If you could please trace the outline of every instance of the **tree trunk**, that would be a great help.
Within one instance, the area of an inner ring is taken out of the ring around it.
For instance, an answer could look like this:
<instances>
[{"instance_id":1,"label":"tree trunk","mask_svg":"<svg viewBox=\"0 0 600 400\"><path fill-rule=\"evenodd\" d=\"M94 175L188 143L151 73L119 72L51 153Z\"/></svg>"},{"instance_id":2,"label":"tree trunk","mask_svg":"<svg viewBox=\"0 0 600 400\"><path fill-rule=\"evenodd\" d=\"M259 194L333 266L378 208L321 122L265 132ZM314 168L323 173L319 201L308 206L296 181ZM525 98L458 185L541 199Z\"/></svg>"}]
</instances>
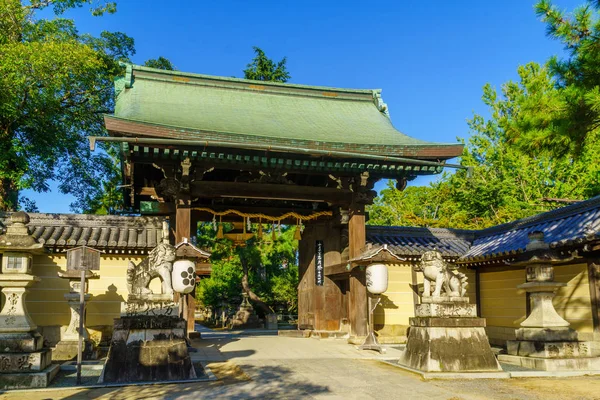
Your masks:
<instances>
[{"instance_id":1,"label":"tree trunk","mask_svg":"<svg viewBox=\"0 0 600 400\"><path fill-rule=\"evenodd\" d=\"M259 308L267 315L275 312L253 292L250 287L249 282L249 267L246 259L240 253L240 259L243 269L242 284L242 288L244 292L248 294L249 299Z\"/></svg>"},{"instance_id":2,"label":"tree trunk","mask_svg":"<svg viewBox=\"0 0 600 400\"><path fill-rule=\"evenodd\" d=\"M17 206L18 198L18 192L15 188L15 182L9 179L5 178L0 180L0 211L15 211Z\"/></svg>"}]
</instances>

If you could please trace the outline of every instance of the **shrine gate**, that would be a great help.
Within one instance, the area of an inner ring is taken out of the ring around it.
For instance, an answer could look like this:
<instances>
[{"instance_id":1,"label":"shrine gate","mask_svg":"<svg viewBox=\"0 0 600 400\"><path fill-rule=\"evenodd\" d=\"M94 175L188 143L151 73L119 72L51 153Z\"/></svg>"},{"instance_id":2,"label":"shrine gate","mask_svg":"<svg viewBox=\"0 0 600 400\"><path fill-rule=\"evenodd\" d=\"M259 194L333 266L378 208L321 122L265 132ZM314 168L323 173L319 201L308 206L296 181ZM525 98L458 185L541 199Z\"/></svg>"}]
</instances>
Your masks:
<instances>
[{"instance_id":1,"label":"shrine gate","mask_svg":"<svg viewBox=\"0 0 600 400\"><path fill-rule=\"evenodd\" d=\"M195 236L198 221L211 221L215 215L224 214L221 221L240 221L239 215L262 215L285 224L306 224L299 246L300 269L299 299L299 327L332 332L346 327L353 336L366 336L367 305L364 270L348 261L365 251L365 206L371 204L376 194L372 187L381 179L395 179L400 190L416 176L438 174L447 166L446 161L462 154L463 145L426 142L406 136L394 128L380 90L358 90L256 81L194 74L128 65L125 75L116 80L116 105L114 115L105 115L105 123L110 137L90 137L92 149L99 140L120 143L126 207L142 214L169 216L172 244ZM194 297L188 294L188 329L193 330Z\"/></svg>"}]
</instances>

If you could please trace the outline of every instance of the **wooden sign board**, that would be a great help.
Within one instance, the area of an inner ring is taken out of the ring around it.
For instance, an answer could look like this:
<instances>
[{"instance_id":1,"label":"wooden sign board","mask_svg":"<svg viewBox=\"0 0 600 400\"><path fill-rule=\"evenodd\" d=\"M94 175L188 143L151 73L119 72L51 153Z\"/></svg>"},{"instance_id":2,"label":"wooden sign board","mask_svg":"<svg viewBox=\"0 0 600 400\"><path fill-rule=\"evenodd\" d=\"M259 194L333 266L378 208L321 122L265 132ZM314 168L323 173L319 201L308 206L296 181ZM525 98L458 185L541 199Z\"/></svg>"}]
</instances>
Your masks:
<instances>
[{"instance_id":1,"label":"wooden sign board","mask_svg":"<svg viewBox=\"0 0 600 400\"><path fill-rule=\"evenodd\" d=\"M85 246L79 247L67 250L67 270L100 270L100 256L102 252L98 250Z\"/></svg>"}]
</instances>

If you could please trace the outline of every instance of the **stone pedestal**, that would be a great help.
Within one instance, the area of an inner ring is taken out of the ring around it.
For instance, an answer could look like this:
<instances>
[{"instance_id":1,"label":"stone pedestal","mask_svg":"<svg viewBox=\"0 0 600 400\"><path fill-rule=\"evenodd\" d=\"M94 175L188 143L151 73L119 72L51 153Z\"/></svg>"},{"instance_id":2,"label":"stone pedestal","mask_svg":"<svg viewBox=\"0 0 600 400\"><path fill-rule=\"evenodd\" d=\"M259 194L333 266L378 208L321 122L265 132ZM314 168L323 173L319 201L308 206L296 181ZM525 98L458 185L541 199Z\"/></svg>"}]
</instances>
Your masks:
<instances>
[{"instance_id":1,"label":"stone pedestal","mask_svg":"<svg viewBox=\"0 0 600 400\"><path fill-rule=\"evenodd\" d=\"M78 351L80 308L81 272L77 270L66 270L68 271L58 273L59 277L65 279L69 279L70 292L64 295L65 298L69 305L71 315L69 325L61 333L61 339L56 345L53 352L53 359L62 361L76 359ZM89 333L85 325L85 307L84 310L84 328L82 333L83 339L83 360L89 360L97 358L97 350L95 345L89 338ZM93 295L87 293L88 289L88 280L99 278L91 271L85 271L85 283L84 308L87 304Z\"/></svg>"},{"instance_id":2,"label":"stone pedestal","mask_svg":"<svg viewBox=\"0 0 600 400\"><path fill-rule=\"evenodd\" d=\"M553 304L553 299L557 290L567 284L554 281L554 275L553 264L562 260L551 252L548 245L543 241L544 235L540 232L534 232L529 235L530 241L526 249L532 252L532 256L528 260L514 264L526 266L526 283L516 286L530 294L532 309L529 317L520 324L521 328L516 330L516 340L507 341L507 355L500 355L499 360L533 369L551 371L600 370L600 357L593 357L592 350L592 342L577 341L577 332L569 327L570 323L562 318L556 311Z\"/></svg>"},{"instance_id":3,"label":"stone pedestal","mask_svg":"<svg viewBox=\"0 0 600 400\"><path fill-rule=\"evenodd\" d=\"M43 348L43 338L36 330L36 326L30 318L25 305L25 299L28 287L39 281L39 278L28 274L0 274L0 284L6 300L3 308L0 312L0 389L14 389L23 388L46 387L56 375L59 369L59 365L51 365L52 350Z\"/></svg>"},{"instance_id":4,"label":"stone pedestal","mask_svg":"<svg viewBox=\"0 0 600 400\"><path fill-rule=\"evenodd\" d=\"M167 297L173 296L153 295L158 301L149 300L130 296L128 303L122 303L121 312L121 318L115 319L113 333L107 359L99 383L183 380L196 378L196 374L189 356L185 337L186 321L178 317L179 311L178 305L171 301L167 301Z\"/></svg>"},{"instance_id":5,"label":"stone pedestal","mask_svg":"<svg viewBox=\"0 0 600 400\"><path fill-rule=\"evenodd\" d=\"M53 354L53 359L63 361L68 360L72 360L77 357L78 349L79 327L80 297L79 293L69 293L64 296L68 303L71 311L71 316L70 323L61 334L61 341L56 344ZM85 325L85 320L84 318L83 341L83 359L86 360L94 359L96 354L95 344L89 340L89 333ZM89 300L92 296L89 293L84 296L86 305Z\"/></svg>"},{"instance_id":6,"label":"stone pedestal","mask_svg":"<svg viewBox=\"0 0 600 400\"><path fill-rule=\"evenodd\" d=\"M476 317L476 306L469 304L469 297L442 297L422 297L422 304L415 306L415 317L410 319L410 328L406 348L398 364L425 372L498 372L502 370L491 349L485 330L485 319Z\"/></svg>"},{"instance_id":7,"label":"stone pedestal","mask_svg":"<svg viewBox=\"0 0 600 400\"><path fill-rule=\"evenodd\" d=\"M153 316L143 316L139 315L115 319L113 335L107 359L98 383L161 381L195 379L196 374L188 352L185 336L186 321L180 318L161 315Z\"/></svg>"},{"instance_id":8,"label":"stone pedestal","mask_svg":"<svg viewBox=\"0 0 600 400\"><path fill-rule=\"evenodd\" d=\"M533 281L517 286L531 294L532 310L529 316L515 332L516 340L507 341L507 355L500 355L499 360L533 369L549 371L600 370L600 357L593 357L592 350L592 342L577 341L577 332L569 327L570 323L558 315L552 302L556 290L567 284L550 281Z\"/></svg>"}]
</instances>

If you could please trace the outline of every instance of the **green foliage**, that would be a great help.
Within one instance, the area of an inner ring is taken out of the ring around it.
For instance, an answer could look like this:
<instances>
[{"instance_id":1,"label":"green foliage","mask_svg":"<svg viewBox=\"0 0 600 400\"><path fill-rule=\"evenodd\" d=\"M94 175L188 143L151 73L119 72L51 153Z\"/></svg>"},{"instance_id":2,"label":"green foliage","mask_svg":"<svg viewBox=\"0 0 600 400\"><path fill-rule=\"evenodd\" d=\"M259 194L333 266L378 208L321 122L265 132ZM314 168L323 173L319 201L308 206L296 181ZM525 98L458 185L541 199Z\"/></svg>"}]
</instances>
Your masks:
<instances>
[{"instance_id":1,"label":"green foliage","mask_svg":"<svg viewBox=\"0 0 600 400\"><path fill-rule=\"evenodd\" d=\"M562 43L569 55L565 58L551 57L547 65L553 79L552 84L555 90L544 96L544 103L537 105L535 97L531 97L529 103L524 105L524 113L515 116L509 136L519 147L531 153L541 150L547 150L558 156L571 155L577 156L583 151L589 135L593 135L600 125L600 1L590 1L570 14L563 13L548 0L540 0L535 7L537 15L546 23L548 35Z\"/></svg>"},{"instance_id":2,"label":"green foliage","mask_svg":"<svg viewBox=\"0 0 600 400\"><path fill-rule=\"evenodd\" d=\"M36 0L24 5L19 0L0 0L0 210L14 209L18 207L18 190L31 189L41 192L49 190L48 181L58 180L60 192L74 195L77 201L70 206L77 210L83 209L99 195L104 195L103 186L115 176L115 165L106 152L90 153L86 135L105 135L102 114L113 110L113 80L122 70L118 62L127 59L134 53L133 40L122 33L103 32L98 38L78 33L71 19L35 20L35 11L51 7L57 15L72 7L80 7L85 4L95 4L91 11L96 15L115 11L114 3L78 0Z\"/></svg>"},{"instance_id":3,"label":"green foliage","mask_svg":"<svg viewBox=\"0 0 600 400\"><path fill-rule=\"evenodd\" d=\"M297 308L298 267L296 263L297 241L293 239L294 228L286 227L275 241L271 241L271 232L265 232L261 241L254 238L247 241L245 246L236 248L229 239L216 239L216 232L211 224L203 224L199 226L198 241L199 246L210 248L211 252L212 273L211 277L200 281L197 296L198 300L205 305L212 306L219 306L222 301L229 302L239 302L241 299L243 270L241 260L246 261L249 266L249 284L253 291L266 303L272 308L278 304L284 304L291 312ZM224 228L226 232L231 229L231 225L225 224ZM257 225L253 225L254 231L257 232Z\"/></svg>"},{"instance_id":4,"label":"green foliage","mask_svg":"<svg viewBox=\"0 0 600 400\"><path fill-rule=\"evenodd\" d=\"M409 187L403 193L396 190L391 183L388 188L383 190L370 209L370 225L401 225L479 229L544 212L558 205L544 202L544 198L583 199L600 194L600 166L596 161L600 155L600 136L598 130L589 134L576 157L565 155L560 157L548 151L540 151L532 155L513 143L509 136L517 118L524 119L526 114L538 113L531 104L537 104L542 108L555 97L558 90L554 85L548 68L531 63L517 69L521 80L504 84L500 96L489 84L484 87L483 101L488 107L491 118L487 119L477 114L468 123L471 133L460 161L462 165L474 167L473 178L467 178L465 170L459 170L452 174L445 173L440 181L427 187Z\"/></svg>"},{"instance_id":5,"label":"green foliage","mask_svg":"<svg viewBox=\"0 0 600 400\"><path fill-rule=\"evenodd\" d=\"M254 80L266 81L287 82L291 77L286 68L287 57L285 57L280 61L276 63L267 57L263 50L255 46L253 49L255 53L255 57L243 72L244 72L244 78Z\"/></svg>"},{"instance_id":6,"label":"green foliage","mask_svg":"<svg viewBox=\"0 0 600 400\"><path fill-rule=\"evenodd\" d=\"M401 194L391 186L384 190L371 208L371 224L407 225L464 228L482 228L529 216L565 204L548 202L547 199L578 200L600 195L600 101L600 2L595 1L577 9L571 16L567 16L546 0L542 0L536 6L536 12L547 25L550 36L561 41L569 52L566 59L551 58L544 67L532 62L518 68L519 82L505 82L499 95L490 85L485 85L482 100L489 110L489 120L477 114L468 123L471 135L467 142L461 160L461 165L474 167L473 178L467 178L464 169L452 174L445 174L439 182L423 188L409 188Z\"/></svg>"},{"instance_id":7,"label":"green foliage","mask_svg":"<svg viewBox=\"0 0 600 400\"><path fill-rule=\"evenodd\" d=\"M145 60L144 66L163 70L168 70L172 71L176 70L176 68L171 62L171 61L166 58L162 56L160 56L156 59L150 59L146 61Z\"/></svg>"}]
</instances>

